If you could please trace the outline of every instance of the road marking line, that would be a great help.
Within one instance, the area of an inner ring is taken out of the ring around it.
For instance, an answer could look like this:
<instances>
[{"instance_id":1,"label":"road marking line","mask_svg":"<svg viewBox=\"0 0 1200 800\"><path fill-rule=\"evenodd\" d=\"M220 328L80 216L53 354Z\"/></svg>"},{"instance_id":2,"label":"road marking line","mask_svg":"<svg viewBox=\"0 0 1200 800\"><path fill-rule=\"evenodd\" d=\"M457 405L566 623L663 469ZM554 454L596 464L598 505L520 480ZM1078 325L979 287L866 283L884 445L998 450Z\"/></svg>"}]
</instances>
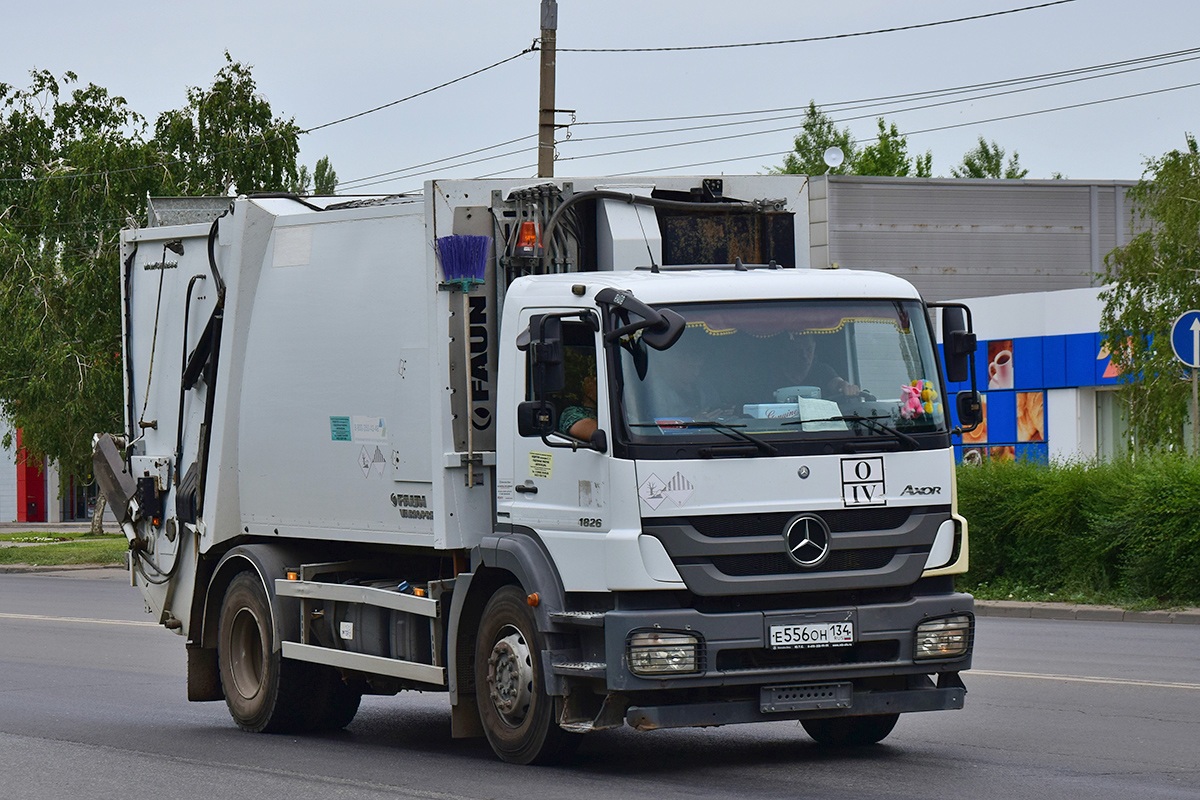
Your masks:
<instances>
[{"instance_id":1,"label":"road marking line","mask_svg":"<svg viewBox=\"0 0 1200 800\"><path fill-rule=\"evenodd\" d=\"M63 617L43 615L31 615L7 613L0 613L0 618L33 621L44 621L127 626L145 626L158 627L157 623L152 622L69 617Z\"/></svg>"},{"instance_id":2,"label":"road marking line","mask_svg":"<svg viewBox=\"0 0 1200 800\"><path fill-rule=\"evenodd\" d=\"M1086 676L1078 676L1012 672L971 669L966 675L981 675L986 676L1074 682L1123 685L1145 687L1168 688L1177 688L1195 690L1200 690L1200 684L1176 682L1146 681Z\"/></svg>"}]
</instances>

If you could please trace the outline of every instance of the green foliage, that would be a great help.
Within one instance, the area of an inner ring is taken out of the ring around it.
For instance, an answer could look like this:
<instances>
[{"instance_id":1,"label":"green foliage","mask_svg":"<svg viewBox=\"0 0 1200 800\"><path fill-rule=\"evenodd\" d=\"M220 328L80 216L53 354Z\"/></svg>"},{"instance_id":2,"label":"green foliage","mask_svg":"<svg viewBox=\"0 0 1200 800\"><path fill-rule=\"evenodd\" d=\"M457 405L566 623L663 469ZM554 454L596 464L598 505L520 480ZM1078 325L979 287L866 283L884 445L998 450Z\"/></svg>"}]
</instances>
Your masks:
<instances>
[{"instance_id":1,"label":"green foliage","mask_svg":"<svg viewBox=\"0 0 1200 800\"><path fill-rule=\"evenodd\" d=\"M338 183L336 171L333 168L327 155L317 161L314 171L313 176L315 187L315 193L318 195L334 195Z\"/></svg>"},{"instance_id":2,"label":"green foliage","mask_svg":"<svg viewBox=\"0 0 1200 800\"><path fill-rule=\"evenodd\" d=\"M878 133L876 141L859 152L853 167L853 174L861 175L902 177L912 175L916 177L931 177L932 157L931 150L916 157L915 161L908 156L907 139L900 132L895 124L886 125L884 120L881 116L877 119Z\"/></svg>"},{"instance_id":3,"label":"green foliage","mask_svg":"<svg viewBox=\"0 0 1200 800\"><path fill-rule=\"evenodd\" d=\"M1200 307L1200 164L1196 139L1188 134L1186 151L1174 150L1157 159L1150 159L1141 182L1127 193L1135 208L1135 227L1145 228L1121 248L1114 249L1105 259L1105 288L1100 295L1105 304L1100 325L1114 363L1122 370L1123 392L1131 430L1139 449L1176 448L1181 447L1190 394L1185 368L1175 359L1169 335L1171 325L1183 311Z\"/></svg>"},{"instance_id":4,"label":"green foliage","mask_svg":"<svg viewBox=\"0 0 1200 800\"><path fill-rule=\"evenodd\" d=\"M313 172L310 172L306 165L299 165L297 177L289 183L287 190L298 195L307 195L311 192L319 196L329 196L335 194L337 183L337 175L331 165L328 156L323 156L317 163Z\"/></svg>"},{"instance_id":5,"label":"green foliage","mask_svg":"<svg viewBox=\"0 0 1200 800\"><path fill-rule=\"evenodd\" d=\"M909 157L907 140L894 123L887 124L882 117L877 119L878 133L875 142L860 149L848 127L839 130L830 117L818 109L814 101L810 101L800 133L794 138L794 152L786 154L783 166L770 170L774 174L805 174L809 175L844 174L900 177L905 176L930 177L932 173L932 155L929 150L913 159ZM844 163L836 167L829 167L824 160L825 150L835 146L841 149L845 157Z\"/></svg>"},{"instance_id":6,"label":"green foliage","mask_svg":"<svg viewBox=\"0 0 1200 800\"><path fill-rule=\"evenodd\" d=\"M141 210L147 192L155 189L162 157L143 141L144 121L120 98L93 84L67 91L77 78L69 72L60 82L46 71L34 71L28 90L0 86L0 210L0 400L0 406L13 427L24 427L23 443L35 454L49 454L71 474L86 474L91 431L120 429L122 389L117 245L119 224Z\"/></svg>"},{"instance_id":7,"label":"green foliage","mask_svg":"<svg viewBox=\"0 0 1200 800\"><path fill-rule=\"evenodd\" d=\"M1157 604L1184 604L1200 602L1200 462L1180 455L1162 454L1137 460L1097 464L1069 463L1049 466L1026 462L995 462L958 468L959 508L969 525L971 567L964 585L1022 587L1061 596L1150 601Z\"/></svg>"},{"instance_id":8,"label":"green foliage","mask_svg":"<svg viewBox=\"0 0 1200 800\"><path fill-rule=\"evenodd\" d=\"M119 271L119 230L129 221L144 218L147 195L221 191L232 180L244 189L279 189L295 171L298 129L291 123L272 119L268 103L256 94L249 68L230 60L209 91L189 90L189 105L161 116L156 129L163 137L147 140L147 122L121 98L92 83L82 87L72 72L59 79L45 71L34 71L26 90L0 83L0 412L12 428L23 428L23 443L35 457L46 455L57 462L64 475L89 476L92 433L121 430L123 392Z\"/></svg>"},{"instance_id":9,"label":"green foliage","mask_svg":"<svg viewBox=\"0 0 1200 800\"><path fill-rule=\"evenodd\" d=\"M976 146L964 154L962 164L950 170L954 178L971 178L1022 179L1028 174L1028 170L1020 166L1018 152L1014 150L1007 164L1004 163L1005 150L994 141L989 143L981 135Z\"/></svg>"},{"instance_id":10,"label":"green foliage","mask_svg":"<svg viewBox=\"0 0 1200 800\"><path fill-rule=\"evenodd\" d=\"M298 168L297 177L287 185L287 191L291 193L303 196L310 193L312 186L312 175L306 165L300 165Z\"/></svg>"},{"instance_id":11,"label":"green foliage","mask_svg":"<svg viewBox=\"0 0 1200 800\"><path fill-rule=\"evenodd\" d=\"M774 174L795 174L812 175L835 174L851 174L857 151L854 139L848 127L838 130L834 122L815 105L815 101L810 101L800 132L794 139L794 152L787 154L781 167L771 169ZM837 167L830 167L825 164L823 154L828 148L835 146L840 148L845 156L845 161Z\"/></svg>"},{"instance_id":12,"label":"green foliage","mask_svg":"<svg viewBox=\"0 0 1200 800\"><path fill-rule=\"evenodd\" d=\"M259 94L249 66L234 61L226 51L226 63L218 72L212 86L207 89L188 88L188 106L163 113L156 122L154 145L178 163L169 170L171 193L186 195L226 194L232 184L241 193L283 190L298 177L296 166L300 130L293 120L273 117L269 102Z\"/></svg>"}]
</instances>

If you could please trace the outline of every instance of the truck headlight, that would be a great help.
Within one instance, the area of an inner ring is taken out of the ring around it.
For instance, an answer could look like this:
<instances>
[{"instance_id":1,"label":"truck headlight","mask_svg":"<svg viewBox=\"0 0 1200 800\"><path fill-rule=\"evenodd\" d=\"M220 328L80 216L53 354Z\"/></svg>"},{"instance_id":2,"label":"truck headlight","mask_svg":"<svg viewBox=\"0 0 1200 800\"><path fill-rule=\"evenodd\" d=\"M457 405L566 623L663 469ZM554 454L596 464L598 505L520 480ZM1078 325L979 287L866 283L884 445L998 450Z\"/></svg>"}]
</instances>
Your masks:
<instances>
[{"instance_id":1,"label":"truck headlight","mask_svg":"<svg viewBox=\"0 0 1200 800\"><path fill-rule=\"evenodd\" d=\"M929 620L919 625L916 630L914 653L914 660L963 656L970 646L971 634L971 618L965 614Z\"/></svg>"},{"instance_id":2,"label":"truck headlight","mask_svg":"<svg viewBox=\"0 0 1200 800\"><path fill-rule=\"evenodd\" d=\"M700 641L697 636L678 632L644 631L633 633L628 642L628 661L631 672L638 675L655 675L693 673L699 671L700 657Z\"/></svg>"}]
</instances>

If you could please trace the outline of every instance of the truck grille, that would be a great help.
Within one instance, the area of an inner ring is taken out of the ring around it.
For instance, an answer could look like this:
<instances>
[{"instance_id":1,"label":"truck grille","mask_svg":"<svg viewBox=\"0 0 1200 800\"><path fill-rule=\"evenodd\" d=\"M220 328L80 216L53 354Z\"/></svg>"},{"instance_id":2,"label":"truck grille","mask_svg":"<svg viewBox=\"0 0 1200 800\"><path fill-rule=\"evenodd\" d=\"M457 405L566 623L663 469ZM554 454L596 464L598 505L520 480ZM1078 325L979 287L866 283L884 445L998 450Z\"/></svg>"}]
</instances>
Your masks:
<instances>
[{"instance_id":1,"label":"truck grille","mask_svg":"<svg viewBox=\"0 0 1200 800\"><path fill-rule=\"evenodd\" d=\"M890 563L896 552L896 548L877 548L859 550L833 551L817 568L802 568L784 553L763 553L744 555L714 556L708 560L723 574L737 577L800 573L836 572L880 569Z\"/></svg>"},{"instance_id":2,"label":"truck grille","mask_svg":"<svg viewBox=\"0 0 1200 800\"><path fill-rule=\"evenodd\" d=\"M692 526L702 535L715 538L725 538L755 536L774 536L779 534L796 512L702 516L690 517L680 521ZM924 508L904 507L883 507L866 509L840 509L817 512L833 533L875 530L891 530L903 526L914 512L924 512Z\"/></svg>"},{"instance_id":3,"label":"truck grille","mask_svg":"<svg viewBox=\"0 0 1200 800\"><path fill-rule=\"evenodd\" d=\"M700 596L834 592L853 588L860 590L912 585L920 577L939 526L950 516L950 506L888 507L832 509L809 513L820 518L830 530L830 549L825 559L812 567L803 567L789 556L785 529L799 511L655 518L643 518L643 532L659 539L689 590Z\"/></svg>"}]
</instances>

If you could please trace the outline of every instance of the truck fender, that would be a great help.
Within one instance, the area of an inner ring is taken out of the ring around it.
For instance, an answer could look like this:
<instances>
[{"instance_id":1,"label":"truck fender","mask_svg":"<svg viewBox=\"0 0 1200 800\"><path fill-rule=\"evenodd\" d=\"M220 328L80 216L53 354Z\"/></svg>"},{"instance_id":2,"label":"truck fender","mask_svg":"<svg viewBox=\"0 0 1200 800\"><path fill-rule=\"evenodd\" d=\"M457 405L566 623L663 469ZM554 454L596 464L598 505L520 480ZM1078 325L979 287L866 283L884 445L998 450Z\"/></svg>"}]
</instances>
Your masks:
<instances>
[{"instance_id":1,"label":"truck fender","mask_svg":"<svg viewBox=\"0 0 1200 800\"><path fill-rule=\"evenodd\" d=\"M538 593L538 603L534 608L539 630L549 632L556 630L550 614L564 608L565 598L561 579L545 547L531 530L516 528L510 533L503 532L485 537L472 553L473 572L459 574L456 578L447 625L450 637L447 649L447 664L449 699L453 707L458 704L460 694L474 695L473 666L470 659L482 609L490 597L499 587L516 582L529 594Z\"/></svg>"},{"instance_id":2,"label":"truck fender","mask_svg":"<svg viewBox=\"0 0 1200 800\"><path fill-rule=\"evenodd\" d=\"M524 590L538 595L538 602L534 609L540 631L548 633L556 630L550 615L565 609L565 594L561 578L549 552L534 531L528 528L513 526L509 535L496 535L484 537L479 546L482 563L489 568L503 570L515 576Z\"/></svg>"},{"instance_id":3,"label":"truck fender","mask_svg":"<svg viewBox=\"0 0 1200 800\"><path fill-rule=\"evenodd\" d=\"M234 547L223 555L215 568L204 597L203 628L198 640L204 648L216 649L221 607L226 590L237 573L248 570L254 571L263 583L271 609L275 632L273 651L279 651L284 640L298 641L300 630L300 607L298 598L277 597L274 588L274 579L286 577L287 565L299 563L296 553L290 548L269 544L248 544Z\"/></svg>"}]
</instances>

